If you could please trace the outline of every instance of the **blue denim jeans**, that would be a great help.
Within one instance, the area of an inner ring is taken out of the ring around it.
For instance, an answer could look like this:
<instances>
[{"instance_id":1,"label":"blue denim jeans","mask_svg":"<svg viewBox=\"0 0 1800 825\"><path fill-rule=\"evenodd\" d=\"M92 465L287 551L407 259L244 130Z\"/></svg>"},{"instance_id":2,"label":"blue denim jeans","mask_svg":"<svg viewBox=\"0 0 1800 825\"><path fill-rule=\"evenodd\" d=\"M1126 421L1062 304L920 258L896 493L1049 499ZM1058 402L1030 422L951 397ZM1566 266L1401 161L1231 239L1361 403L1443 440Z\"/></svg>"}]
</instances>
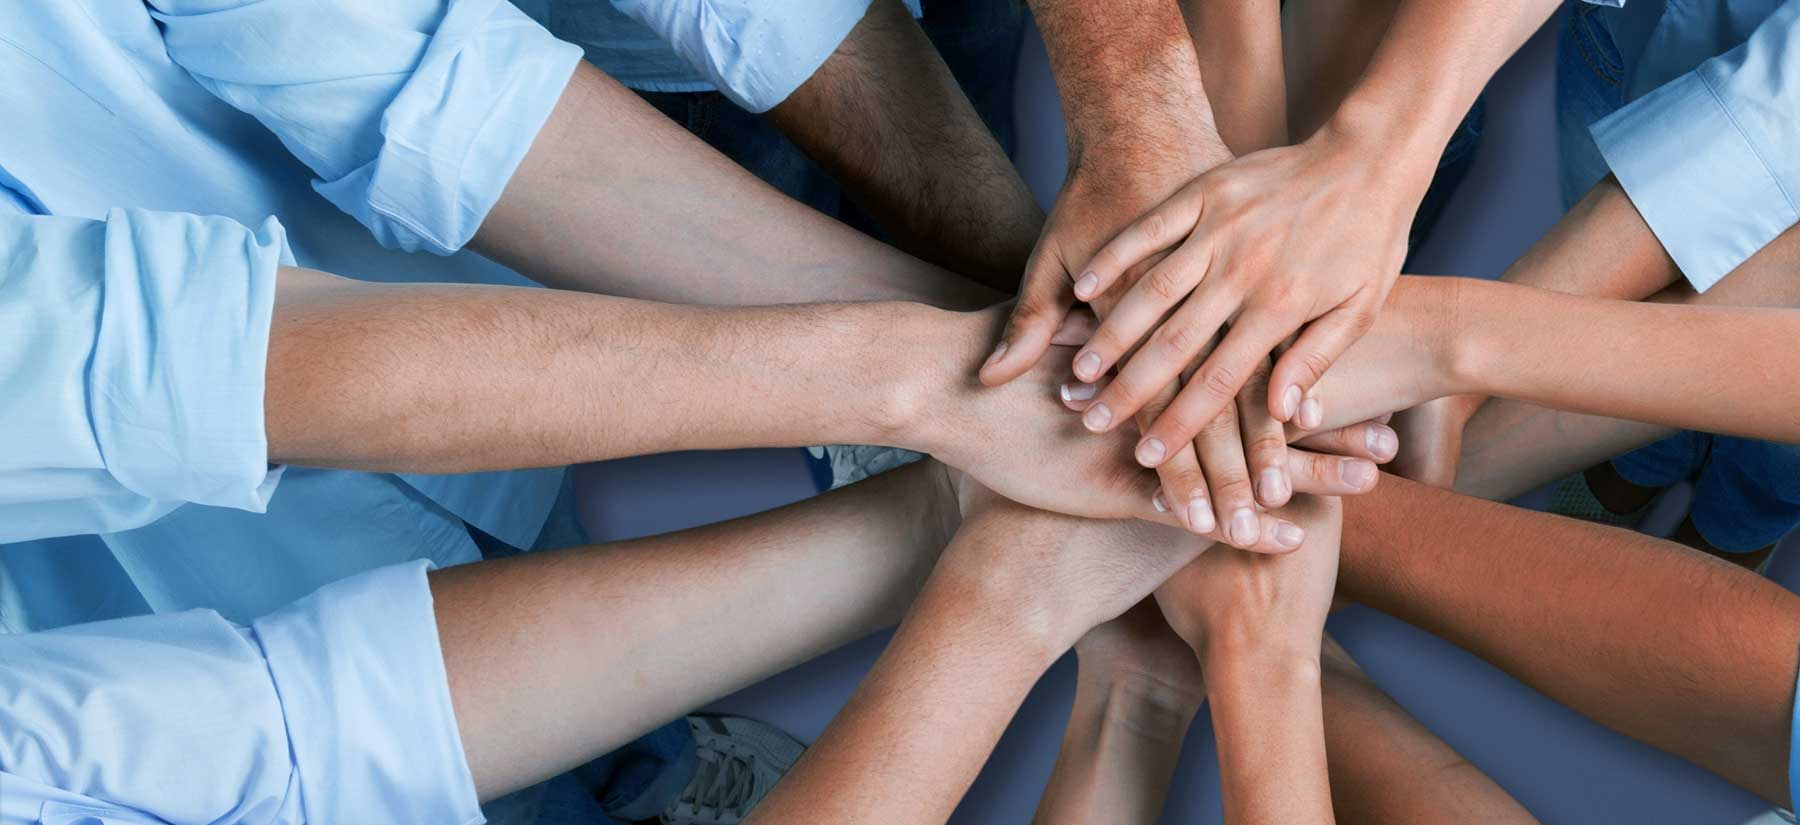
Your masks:
<instances>
[{"instance_id":1,"label":"blue denim jeans","mask_svg":"<svg viewBox=\"0 0 1800 825\"><path fill-rule=\"evenodd\" d=\"M492 801L482 807L492 825L601 825L615 821L629 822L654 818L672 802L691 779L697 766L696 745L685 719L676 719L615 751L550 781ZM575 473L567 472L562 489L542 531L531 549L514 548L473 527L467 528L486 560L532 552L591 544L591 539L579 519L575 490ZM593 701L607 700L597 692Z\"/></svg>"},{"instance_id":2,"label":"blue denim jeans","mask_svg":"<svg viewBox=\"0 0 1800 825\"><path fill-rule=\"evenodd\" d=\"M1697 433L1684 432L1613 460L1613 466L1626 480L1644 487L1666 487L1687 479L1695 484L1695 496L1690 515L1697 531L1713 546L1728 552L1750 552L1770 545L1800 522L1800 446ZM1626 104L1624 86L1630 67L1624 65L1609 26L1618 19L1616 10L1570 1L1559 36L1557 76L1558 145L1561 156L1561 182L1565 205L1570 207L1610 172L1588 131L1589 125Z\"/></svg>"}]
</instances>

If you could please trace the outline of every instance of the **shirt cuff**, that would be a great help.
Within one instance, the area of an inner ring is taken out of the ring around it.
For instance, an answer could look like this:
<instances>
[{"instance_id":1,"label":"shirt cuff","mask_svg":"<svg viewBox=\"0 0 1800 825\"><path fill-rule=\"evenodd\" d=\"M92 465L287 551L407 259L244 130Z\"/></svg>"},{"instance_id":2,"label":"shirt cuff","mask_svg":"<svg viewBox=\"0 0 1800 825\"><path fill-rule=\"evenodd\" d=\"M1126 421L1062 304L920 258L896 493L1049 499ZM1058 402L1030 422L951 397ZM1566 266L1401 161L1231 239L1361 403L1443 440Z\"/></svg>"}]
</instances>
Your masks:
<instances>
[{"instance_id":1,"label":"shirt cuff","mask_svg":"<svg viewBox=\"0 0 1800 825\"><path fill-rule=\"evenodd\" d=\"M1702 75L1691 71L1594 124L1590 129L1598 148L1649 227L1696 290L1704 292L1798 220L1800 216L1773 173Z\"/></svg>"},{"instance_id":2,"label":"shirt cuff","mask_svg":"<svg viewBox=\"0 0 1800 825\"><path fill-rule=\"evenodd\" d=\"M424 560L384 568L327 586L312 595L254 623L253 628L267 658L286 719L305 817L312 822L426 822L465 825L484 822L452 708Z\"/></svg>"},{"instance_id":3,"label":"shirt cuff","mask_svg":"<svg viewBox=\"0 0 1800 825\"><path fill-rule=\"evenodd\" d=\"M473 236L502 193L562 95L582 55L580 47L556 39L509 2L453 2L411 76L381 117L382 145L377 159L336 180L314 184L322 195L369 226L383 245L410 251L424 250L446 255L459 251Z\"/></svg>"},{"instance_id":4,"label":"shirt cuff","mask_svg":"<svg viewBox=\"0 0 1800 825\"><path fill-rule=\"evenodd\" d=\"M149 499L186 502L263 512L280 475L269 467L264 415L266 361L278 268L288 254L284 230L272 216L254 231L226 218L115 208L108 213L104 231L104 275L99 334L87 376L94 437L105 466L121 486Z\"/></svg>"},{"instance_id":5,"label":"shirt cuff","mask_svg":"<svg viewBox=\"0 0 1800 825\"><path fill-rule=\"evenodd\" d=\"M732 0L613 0L614 7L658 32L674 50L736 104L756 114L777 106L809 79L836 50L867 11L871 0L819 0L806 4L774 4Z\"/></svg>"}]
</instances>

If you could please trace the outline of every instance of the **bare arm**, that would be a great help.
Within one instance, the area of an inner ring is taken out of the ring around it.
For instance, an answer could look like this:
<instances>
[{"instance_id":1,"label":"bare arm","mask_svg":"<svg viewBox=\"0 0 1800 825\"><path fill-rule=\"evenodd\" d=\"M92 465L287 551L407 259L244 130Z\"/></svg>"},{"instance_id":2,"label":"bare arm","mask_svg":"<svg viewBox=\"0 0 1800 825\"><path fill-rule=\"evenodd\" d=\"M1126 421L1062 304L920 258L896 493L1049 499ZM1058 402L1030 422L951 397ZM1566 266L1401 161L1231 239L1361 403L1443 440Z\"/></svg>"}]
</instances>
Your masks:
<instances>
[{"instance_id":1,"label":"bare arm","mask_svg":"<svg viewBox=\"0 0 1800 825\"><path fill-rule=\"evenodd\" d=\"M616 544L540 553L436 571L431 577L439 634L463 747L482 798L487 800L554 775L617 747L668 719L897 621L919 589L960 518L944 469L927 461L795 505L720 524ZM598 702L592 689L596 683L618 686Z\"/></svg>"},{"instance_id":2,"label":"bare arm","mask_svg":"<svg viewBox=\"0 0 1800 825\"><path fill-rule=\"evenodd\" d=\"M1119 615L1208 544L1175 530L1125 522L1092 522L1031 512L1003 502L967 518L886 652L830 727L753 814L748 822L923 823L947 820L1030 687L1053 661L1092 625Z\"/></svg>"},{"instance_id":3,"label":"bare arm","mask_svg":"<svg viewBox=\"0 0 1800 825\"><path fill-rule=\"evenodd\" d=\"M1593 299L1508 284L1459 279L1417 278L1395 291L1393 319L1385 317L1346 361L1358 363L1324 385L1341 387L1331 414L1361 418L1448 395L1475 394L1499 396L1557 409L1778 441L1800 441L1800 361L1786 356L1800 330L1800 310L1754 307L1703 306Z\"/></svg>"},{"instance_id":4,"label":"bare arm","mask_svg":"<svg viewBox=\"0 0 1800 825\"><path fill-rule=\"evenodd\" d=\"M846 39L809 80L765 116L792 141L829 171L906 251L1007 293L1014 292L1045 215L917 22L899 0L876 0Z\"/></svg>"},{"instance_id":5,"label":"bare arm","mask_svg":"<svg viewBox=\"0 0 1800 825\"><path fill-rule=\"evenodd\" d=\"M1800 598L1764 578L1673 544L1624 531L1482 501L1386 477L1375 494L1347 501L1340 586L1343 594L1421 627L1475 653L1554 699L1603 724L1704 766L1775 804L1788 805L1787 763L1800 631Z\"/></svg>"},{"instance_id":6,"label":"bare arm","mask_svg":"<svg viewBox=\"0 0 1800 825\"><path fill-rule=\"evenodd\" d=\"M272 329L265 406L270 457L277 462L397 472L461 472L561 464L670 450L842 443L886 444L925 451L967 470L1016 500L1097 517L1143 517L1167 521L1152 508L1153 475L1130 464L1129 444L1080 433L1056 395L1067 373L1067 354L1005 391L981 390L966 378L1001 320L997 310L964 314L891 303L740 308L694 307L528 288L370 284L286 269Z\"/></svg>"},{"instance_id":7,"label":"bare arm","mask_svg":"<svg viewBox=\"0 0 1800 825\"><path fill-rule=\"evenodd\" d=\"M951 308L975 308L993 303L1000 294L880 243L779 193L677 126L613 80L584 62L472 243L474 249L550 286L663 301L736 305L828 301L913 300Z\"/></svg>"}]
</instances>

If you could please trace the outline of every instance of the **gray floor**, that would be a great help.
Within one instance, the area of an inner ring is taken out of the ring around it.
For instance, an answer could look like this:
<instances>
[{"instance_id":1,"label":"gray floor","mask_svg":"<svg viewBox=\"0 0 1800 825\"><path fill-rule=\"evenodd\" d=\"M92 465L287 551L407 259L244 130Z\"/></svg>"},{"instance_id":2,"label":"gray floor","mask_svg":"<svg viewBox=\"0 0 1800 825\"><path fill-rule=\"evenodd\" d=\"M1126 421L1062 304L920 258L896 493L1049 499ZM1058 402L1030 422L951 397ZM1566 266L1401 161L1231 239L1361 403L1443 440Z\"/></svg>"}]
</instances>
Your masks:
<instances>
[{"instance_id":1,"label":"gray floor","mask_svg":"<svg viewBox=\"0 0 1800 825\"><path fill-rule=\"evenodd\" d=\"M1545 823L1635 823L1647 825L1735 825L1766 809L1748 795L1673 758L1610 734L1439 639L1360 607L1334 617L1330 628L1388 693L1516 796ZM1560 209L1555 180L1552 80L1553 38L1543 31L1497 76L1489 90L1488 128L1479 158L1432 241L1420 253L1417 271L1493 277L1556 221ZM583 477L586 518L600 538L611 539L654 533L751 513L811 495L813 485L798 450L760 450L648 457L585 468ZM1028 822L1051 767L1073 691L1073 662L1065 659L1033 691L953 821L961 823ZM714 708L771 720L809 741L818 735L880 651L887 634L879 634L718 702ZM1053 195L1063 164L1063 133L1041 45L1033 40L1021 65L1019 165L1043 200ZM1191 733L1164 821L1218 823L1217 766L1204 713ZM1776 577L1791 584L1800 574L1800 553L1787 552Z\"/></svg>"}]
</instances>

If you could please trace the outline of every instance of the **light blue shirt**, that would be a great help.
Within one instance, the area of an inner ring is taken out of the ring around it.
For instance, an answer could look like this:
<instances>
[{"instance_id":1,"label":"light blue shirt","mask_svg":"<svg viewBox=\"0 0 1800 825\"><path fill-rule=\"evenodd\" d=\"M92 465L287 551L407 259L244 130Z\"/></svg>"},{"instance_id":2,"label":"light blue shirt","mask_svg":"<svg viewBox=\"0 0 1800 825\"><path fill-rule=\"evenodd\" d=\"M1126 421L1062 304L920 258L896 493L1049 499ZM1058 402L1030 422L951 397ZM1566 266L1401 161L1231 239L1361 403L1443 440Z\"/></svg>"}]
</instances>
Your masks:
<instances>
[{"instance_id":1,"label":"light blue shirt","mask_svg":"<svg viewBox=\"0 0 1800 825\"><path fill-rule=\"evenodd\" d=\"M1657 2L1629 0L1614 31L1625 68L1626 106L1591 127L1597 146L1648 225L1694 287L1703 292L1800 219L1800 17L1800 3L1793 0L1696 0Z\"/></svg>"},{"instance_id":2,"label":"light blue shirt","mask_svg":"<svg viewBox=\"0 0 1800 825\"><path fill-rule=\"evenodd\" d=\"M380 565L420 558L450 565L479 557L464 521L518 547L533 544L561 487L562 470L456 476L406 476L270 467L262 427L263 374L276 266L284 261L368 280L527 283L515 273L460 249L480 224L562 92L580 54L502 0L393 0L369 4L311 0L60 0L12 7L0 37L0 106L12 125L0 131L0 383L0 542L100 533L55 544L86 561L101 542L117 563L104 570L46 563L42 545L0 547L0 594L53 592L71 600L168 610L207 606L244 622L329 582ZM99 614L84 608L36 611L30 598L0 601L0 626L17 632ZM128 577L141 602L121 597L120 577Z\"/></svg>"},{"instance_id":3,"label":"light blue shirt","mask_svg":"<svg viewBox=\"0 0 1800 825\"><path fill-rule=\"evenodd\" d=\"M143 616L26 635L0 636L0 825L129 825L427 823L466 825L483 821L454 715L423 562L371 571L333 585L244 626L206 610Z\"/></svg>"},{"instance_id":4,"label":"light blue shirt","mask_svg":"<svg viewBox=\"0 0 1800 825\"><path fill-rule=\"evenodd\" d=\"M764 112L783 101L817 71L865 14L872 0L557 0L514 0L544 23L558 36L582 46L592 63L630 88L655 92L691 92L718 91L750 112ZM918 17L920 0L905 0L906 7Z\"/></svg>"}]
</instances>

